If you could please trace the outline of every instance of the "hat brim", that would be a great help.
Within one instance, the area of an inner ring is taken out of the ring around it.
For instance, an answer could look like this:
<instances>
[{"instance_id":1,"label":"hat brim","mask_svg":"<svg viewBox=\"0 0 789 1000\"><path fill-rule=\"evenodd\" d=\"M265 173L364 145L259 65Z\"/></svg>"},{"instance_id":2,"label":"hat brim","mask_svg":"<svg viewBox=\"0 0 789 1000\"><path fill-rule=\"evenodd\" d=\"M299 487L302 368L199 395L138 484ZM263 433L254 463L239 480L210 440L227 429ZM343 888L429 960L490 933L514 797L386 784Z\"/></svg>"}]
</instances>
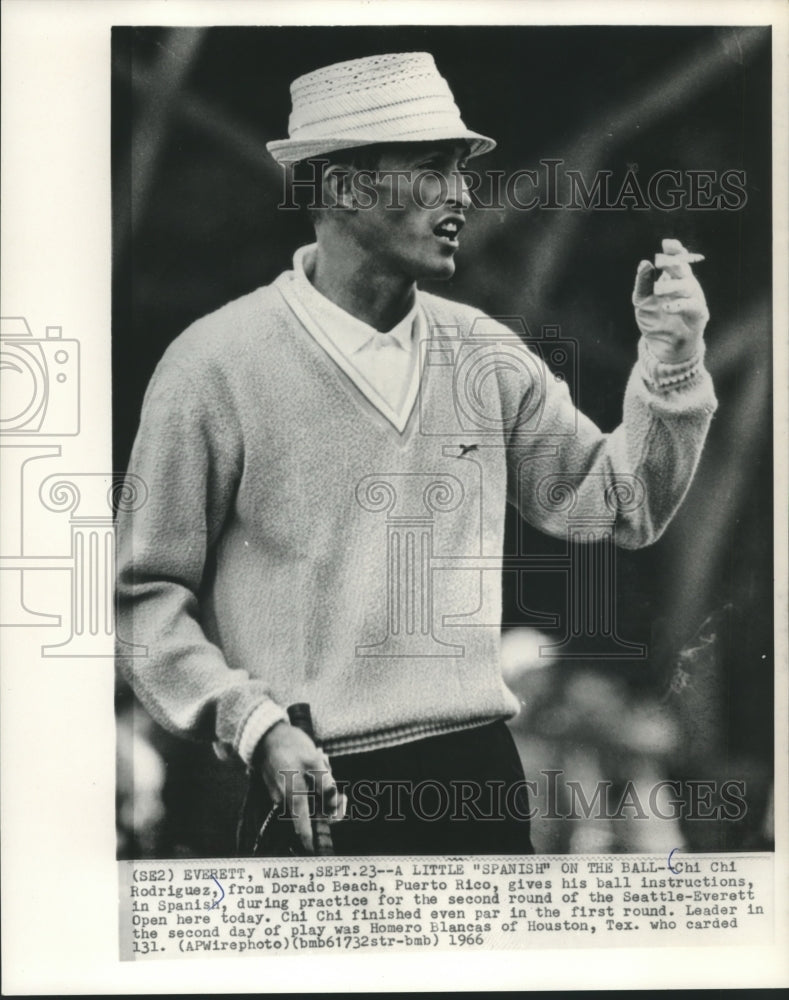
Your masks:
<instances>
[{"instance_id":1,"label":"hat brim","mask_svg":"<svg viewBox=\"0 0 789 1000\"><path fill-rule=\"evenodd\" d=\"M280 164L293 163L346 149L372 145L407 142L422 143L428 142L463 141L468 142L470 146L469 158L478 156L491 151L498 144L491 138L472 131L467 131L448 134L437 132L427 135L423 133L411 133L399 136L357 135L352 138L345 138L301 140L288 139L271 141L265 144L267 149L275 161Z\"/></svg>"}]
</instances>

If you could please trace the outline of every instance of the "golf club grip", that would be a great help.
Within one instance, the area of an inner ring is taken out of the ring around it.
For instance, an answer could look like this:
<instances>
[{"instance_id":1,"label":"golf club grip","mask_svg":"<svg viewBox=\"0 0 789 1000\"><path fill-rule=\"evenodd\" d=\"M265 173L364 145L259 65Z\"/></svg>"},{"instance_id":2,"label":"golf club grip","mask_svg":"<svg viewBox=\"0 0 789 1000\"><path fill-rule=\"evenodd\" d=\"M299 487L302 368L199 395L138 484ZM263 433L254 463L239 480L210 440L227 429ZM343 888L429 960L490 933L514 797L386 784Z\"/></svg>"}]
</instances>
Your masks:
<instances>
[{"instance_id":1,"label":"golf club grip","mask_svg":"<svg viewBox=\"0 0 789 1000\"><path fill-rule=\"evenodd\" d=\"M330 825L326 819L316 816L312 821L314 849L314 854L320 856L334 855L333 843ZM307 703L296 703L288 707L288 715L291 725L300 729L315 742L315 736L312 721L310 708Z\"/></svg>"}]
</instances>

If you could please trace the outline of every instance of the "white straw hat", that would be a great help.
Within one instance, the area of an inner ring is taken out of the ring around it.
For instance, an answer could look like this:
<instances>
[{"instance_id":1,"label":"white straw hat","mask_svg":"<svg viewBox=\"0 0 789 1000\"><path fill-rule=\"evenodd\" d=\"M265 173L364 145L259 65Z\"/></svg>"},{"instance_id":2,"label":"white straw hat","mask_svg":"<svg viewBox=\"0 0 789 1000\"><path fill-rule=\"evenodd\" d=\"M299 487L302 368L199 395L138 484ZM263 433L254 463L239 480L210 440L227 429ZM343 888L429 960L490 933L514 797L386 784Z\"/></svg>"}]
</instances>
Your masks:
<instances>
[{"instance_id":1,"label":"white straw hat","mask_svg":"<svg viewBox=\"0 0 789 1000\"><path fill-rule=\"evenodd\" d=\"M342 149L379 143L443 140L464 140L470 143L470 157L493 150L495 140L468 129L463 122L446 80L439 74L432 55L423 51L378 55L333 64L298 77L291 85L292 109L289 120L289 139L267 142L267 149L278 163L294 162Z\"/></svg>"}]
</instances>

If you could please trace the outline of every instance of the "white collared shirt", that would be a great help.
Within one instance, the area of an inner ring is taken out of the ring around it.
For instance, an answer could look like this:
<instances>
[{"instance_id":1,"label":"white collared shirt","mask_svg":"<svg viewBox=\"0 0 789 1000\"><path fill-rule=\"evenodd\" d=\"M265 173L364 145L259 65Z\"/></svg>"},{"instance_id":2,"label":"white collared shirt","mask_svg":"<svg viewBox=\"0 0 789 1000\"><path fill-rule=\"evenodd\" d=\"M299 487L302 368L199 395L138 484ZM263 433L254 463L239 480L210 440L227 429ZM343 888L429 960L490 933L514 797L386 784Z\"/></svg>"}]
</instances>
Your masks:
<instances>
[{"instance_id":1,"label":"white collared shirt","mask_svg":"<svg viewBox=\"0 0 789 1000\"><path fill-rule=\"evenodd\" d=\"M300 298L314 320L338 350L394 412L400 413L414 378L418 349L415 332L415 322L418 308L416 302L404 318L388 332L381 332L349 313L317 291L307 276L312 269L316 243L297 250L293 258L294 278Z\"/></svg>"}]
</instances>

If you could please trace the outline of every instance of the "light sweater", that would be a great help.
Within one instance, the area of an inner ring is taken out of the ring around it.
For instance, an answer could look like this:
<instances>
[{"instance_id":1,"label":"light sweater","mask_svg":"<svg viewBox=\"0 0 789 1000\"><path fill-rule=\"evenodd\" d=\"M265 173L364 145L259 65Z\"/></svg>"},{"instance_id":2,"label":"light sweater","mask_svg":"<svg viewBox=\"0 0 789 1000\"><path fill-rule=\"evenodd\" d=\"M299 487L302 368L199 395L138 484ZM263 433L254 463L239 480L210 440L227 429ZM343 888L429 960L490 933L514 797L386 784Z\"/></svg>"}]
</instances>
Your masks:
<instances>
[{"instance_id":1,"label":"light sweater","mask_svg":"<svg viewBox=\"0 0 789 1000\"><path fill-rule=\"evenodd\" d=\"M145 648L145 655L119 654L119 663L152 716L167 729L193 739L212 740L219 753L235 753L248 765L258 742L292 702L310 703L317 736L330 755L369 750L515 715L519 705L502 681L499 656L503 533L507 497L536 528L563 537L570 512L614 523L616 543L635 548L654 542L669 522L690 484L717 401L700 357L673 367L655 361L643 341L626 389L621 426L606 435L575 409L567 389L529 348L503 326L473 308L419 291L417 321L422 326L421 381L402 430L361 391L302 302L293 270L196 322L169 346L149 385L128 472L145 480L149 498L137 512L118 512L118 636ZM563 502L556 476L570 480L574 505ZM628 483L644 487L634 503Z\"/></svg>"}]
</instances>

